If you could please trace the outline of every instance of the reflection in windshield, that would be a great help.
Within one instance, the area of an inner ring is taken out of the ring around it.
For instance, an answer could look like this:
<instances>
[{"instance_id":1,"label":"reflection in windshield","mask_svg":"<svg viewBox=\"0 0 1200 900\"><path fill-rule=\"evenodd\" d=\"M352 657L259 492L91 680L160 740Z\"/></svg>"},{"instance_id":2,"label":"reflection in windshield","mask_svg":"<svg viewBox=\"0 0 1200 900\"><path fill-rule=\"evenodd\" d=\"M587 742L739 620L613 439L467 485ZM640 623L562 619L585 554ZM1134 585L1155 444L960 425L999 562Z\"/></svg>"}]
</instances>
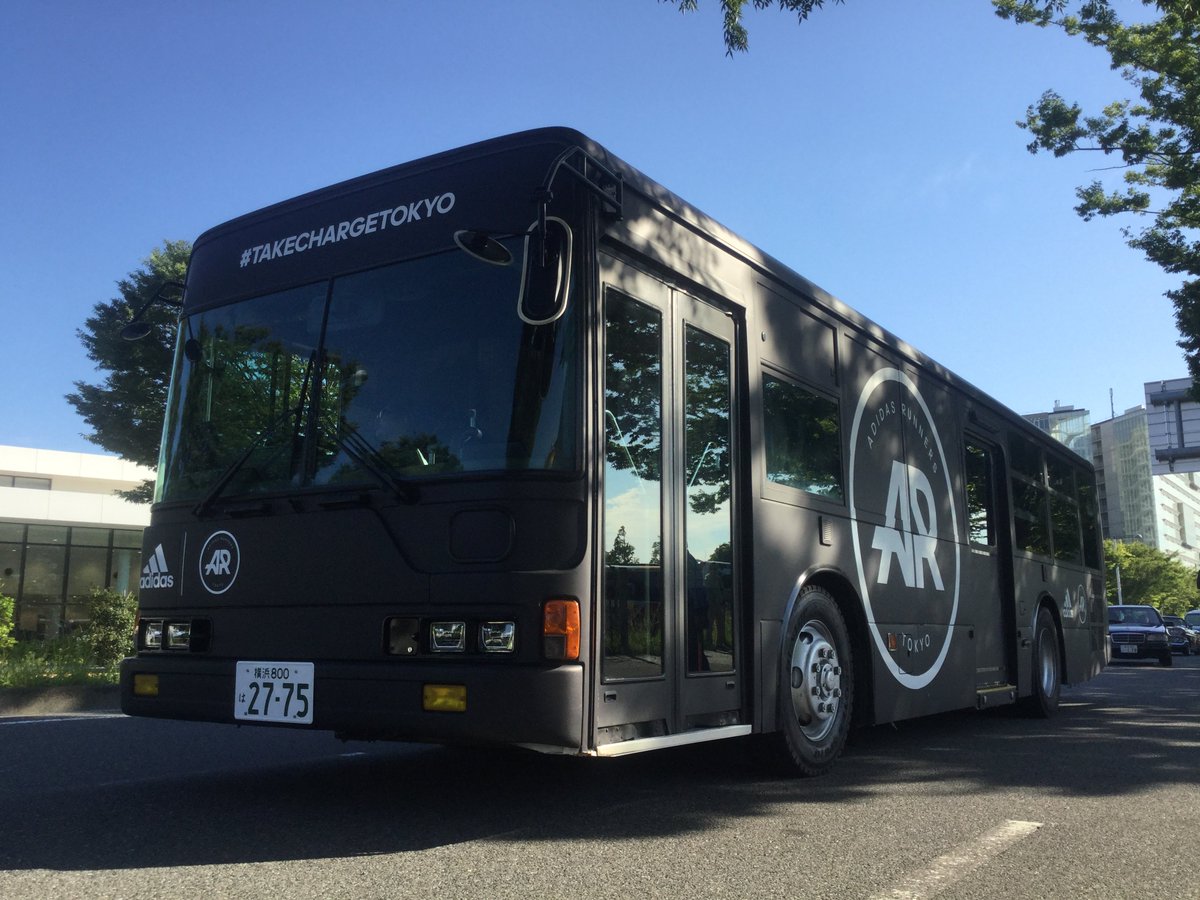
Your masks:
<instances>
[{"instance_id":1,"label":"reflection in windshield","mask_svg":"<svg viewBox=\"0 0 1200 900\"><path fill-rule=\"evenodd\" d=\"M574 314L545 326L527 326L516 315L519 268L481 265L459 252L449 252L209 310L190 317L181 324L181 340L194 339L204 351L194 363L178 352L160 472L161 500L195 500L214 493L227 497L317 485L357 483L393 487L405 479L497 470L575 470L577 463L578 408Z\"/></svg>"},{"instance_id":2,"label":"reflection in windshield","mask_svg":"<svg viewBox=\"0 0 1200 900\"><path fill-rule=\"evenodd\" d=\"M1108 615L1110 624L1128 624L1142 626L1156 626L1161 624L1158 614L1154 609L1143 607L1109 607Z\"/></svg>"}]
</instances>

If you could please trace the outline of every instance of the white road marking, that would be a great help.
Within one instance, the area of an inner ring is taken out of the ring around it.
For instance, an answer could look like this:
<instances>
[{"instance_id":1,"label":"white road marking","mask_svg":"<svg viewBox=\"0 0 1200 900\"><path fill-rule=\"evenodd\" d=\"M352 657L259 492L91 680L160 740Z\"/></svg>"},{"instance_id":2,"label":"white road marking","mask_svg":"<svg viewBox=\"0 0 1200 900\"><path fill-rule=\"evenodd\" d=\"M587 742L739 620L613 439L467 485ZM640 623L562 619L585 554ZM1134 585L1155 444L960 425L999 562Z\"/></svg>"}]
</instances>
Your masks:
<instances>
[{"instance_id":1,"label":"white road marking","mask_svg":"<svg viewBox=\"0 0 1200 900\"><path fill-rule=\"evenodd\" d=\"M1008 820L1001 825L935 859L923 870L912 873L898 885L889 891L875 895L871 900L922 900L933 897L945 889L951 886L1001 853L1011 845L1031 835L1041 827L1043 823L1015 820Z\"/></svg>"},{"instance_id":2,"label":"white road marking","mask_svg":"<svg viewBox=\"0 0 1200 900\"><path fill-rule=\"evenodd\" d=\"M115 712L113 713L81 713L63 716L24 718L8 718L0 717L0 726L45 724L67 722L78 722L99 719L126 718L123 713Z\"/></svg>"}]
</instances>

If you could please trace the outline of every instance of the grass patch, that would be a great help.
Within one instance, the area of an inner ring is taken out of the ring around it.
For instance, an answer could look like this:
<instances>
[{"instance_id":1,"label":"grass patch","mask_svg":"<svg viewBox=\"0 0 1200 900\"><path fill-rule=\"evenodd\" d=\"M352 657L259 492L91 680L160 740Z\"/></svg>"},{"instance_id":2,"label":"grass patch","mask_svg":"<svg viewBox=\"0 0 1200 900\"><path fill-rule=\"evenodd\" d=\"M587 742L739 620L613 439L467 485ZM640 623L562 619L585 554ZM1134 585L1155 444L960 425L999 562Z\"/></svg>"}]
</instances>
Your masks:
<instances>
[{"instance_id":1,"label":"grass patch","mask_svg":"<svg viewBox=\"0 0 1200 900\"><path fill-rule=\"evenodd\" d=\"M105 685L119 683L119 666L106 667L93 663L91 643L84 636L67 636L45 641L21 641L0 653L0 687L19 688L79 685Z\"/></svg>"}]
</instances>

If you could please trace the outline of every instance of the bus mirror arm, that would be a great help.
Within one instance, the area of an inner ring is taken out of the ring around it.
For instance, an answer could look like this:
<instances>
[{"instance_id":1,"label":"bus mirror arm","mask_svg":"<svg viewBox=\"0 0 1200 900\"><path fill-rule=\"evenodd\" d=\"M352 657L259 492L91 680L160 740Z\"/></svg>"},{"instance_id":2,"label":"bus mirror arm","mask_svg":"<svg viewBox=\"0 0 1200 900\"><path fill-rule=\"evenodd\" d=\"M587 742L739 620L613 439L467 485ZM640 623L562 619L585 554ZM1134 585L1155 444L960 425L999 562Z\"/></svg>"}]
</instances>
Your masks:
<instances>
[{"instance_id":1,"label":"bus mirror arm","mask_svg":"<svg viewBox=\"0 0 1200 900\"><path fill-rule=\"evenodd\" d=\"M540 208L539 221L544 225L546 209L552 196L551 189L560 169L575 177L585 188L601 200L606 214L617 222L623 218L623 181L618 175L578 146L572 146L561 154L550 166L542 186L533 196ZM579 169L574 165L579 159Z\"/></svg>"},{"instance_id":2,"label":"bus mirror arm","mask_svg":"<svg viewBox=\"0 0 1200 900\"><path fill-rule=\"evenodd\" d=\"M142 318L150 307L157 302L172 307L182 309L183 305L182 299L185 286L181 283L173 281L164 281L158 287L152 296L137 310L132 318L120 331L120 337L127 341L137 341L147 336L151 332L152 326ZM168 295L168 290L178 290L178 297Z\"/></svg>"}]
</instances>

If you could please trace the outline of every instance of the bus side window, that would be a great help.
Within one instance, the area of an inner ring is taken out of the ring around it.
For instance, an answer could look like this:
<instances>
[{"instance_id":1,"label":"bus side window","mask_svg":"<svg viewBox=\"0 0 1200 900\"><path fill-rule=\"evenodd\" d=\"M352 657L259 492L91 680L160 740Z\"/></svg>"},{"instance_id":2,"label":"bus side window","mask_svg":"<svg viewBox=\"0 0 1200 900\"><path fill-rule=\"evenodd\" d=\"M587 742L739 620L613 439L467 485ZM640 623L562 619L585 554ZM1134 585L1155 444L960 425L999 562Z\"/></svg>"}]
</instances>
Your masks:
<instances>
[{"instance_id":1,"label":"bus side window","mask_svg":"<svg viewBox=\"0 0 1200 900\"><path fill-rule=\"evenodd\" d=\"M1016 544L1019 548L1041 556L1050 556L1050 539L1048 523L1048 498L1041 452L1036 445L1017 434L1013 434L1010 443L1010 452L1012 475L1013 514Z\"/></svg>"},{"instance_id":2,"label":"bus side window","mask_svg":"<svg viewBox=\"0 0 1200 900\"><path fill-rule=\"evenodd\" d=\"M815 393L772 374L763 372L764 427L767 477L769 481L810 493L836 502L844 499L841 455L840 412L837 401Z\"/></svg>"},{"instance_id":3,"label":"bus side window","mask_svg":"<svg viewBox=\"0 0 1200 900\"><path fill-rule=\"evenodd\" d=\"M968 441L965 446L965 483L966 491L968 536L970 543L993 548L996 544L995 513L995 494L992 476L993 464L991 451Z\"/></svg>"},{"instance_id":4,"label":"bus side window","mask_svg":"<svg viewBox=\"0 0 1200 900\"><path fill-rule=\"evenodd\" d=\"M1082 558L1080 527L1080 512L1075 488L1074 469L1070 464L1047 454L1047 470L1050 489L1050 507L1054 558L1066 562L1079 562Z\"/></svg>"},{"instance_id":5,"label":"bus side window","mask_svg":"<svg viewBox=\"0 0 1200 900\"><path fill-rule=\"evenodd\" d=\"M1084 472L1076 472L1077 494L1082 526L1084 565L1097 570L1100 566L1100 531L1098 523L1098 511L1095 484Z\"/></svg>"}]
</instances>

